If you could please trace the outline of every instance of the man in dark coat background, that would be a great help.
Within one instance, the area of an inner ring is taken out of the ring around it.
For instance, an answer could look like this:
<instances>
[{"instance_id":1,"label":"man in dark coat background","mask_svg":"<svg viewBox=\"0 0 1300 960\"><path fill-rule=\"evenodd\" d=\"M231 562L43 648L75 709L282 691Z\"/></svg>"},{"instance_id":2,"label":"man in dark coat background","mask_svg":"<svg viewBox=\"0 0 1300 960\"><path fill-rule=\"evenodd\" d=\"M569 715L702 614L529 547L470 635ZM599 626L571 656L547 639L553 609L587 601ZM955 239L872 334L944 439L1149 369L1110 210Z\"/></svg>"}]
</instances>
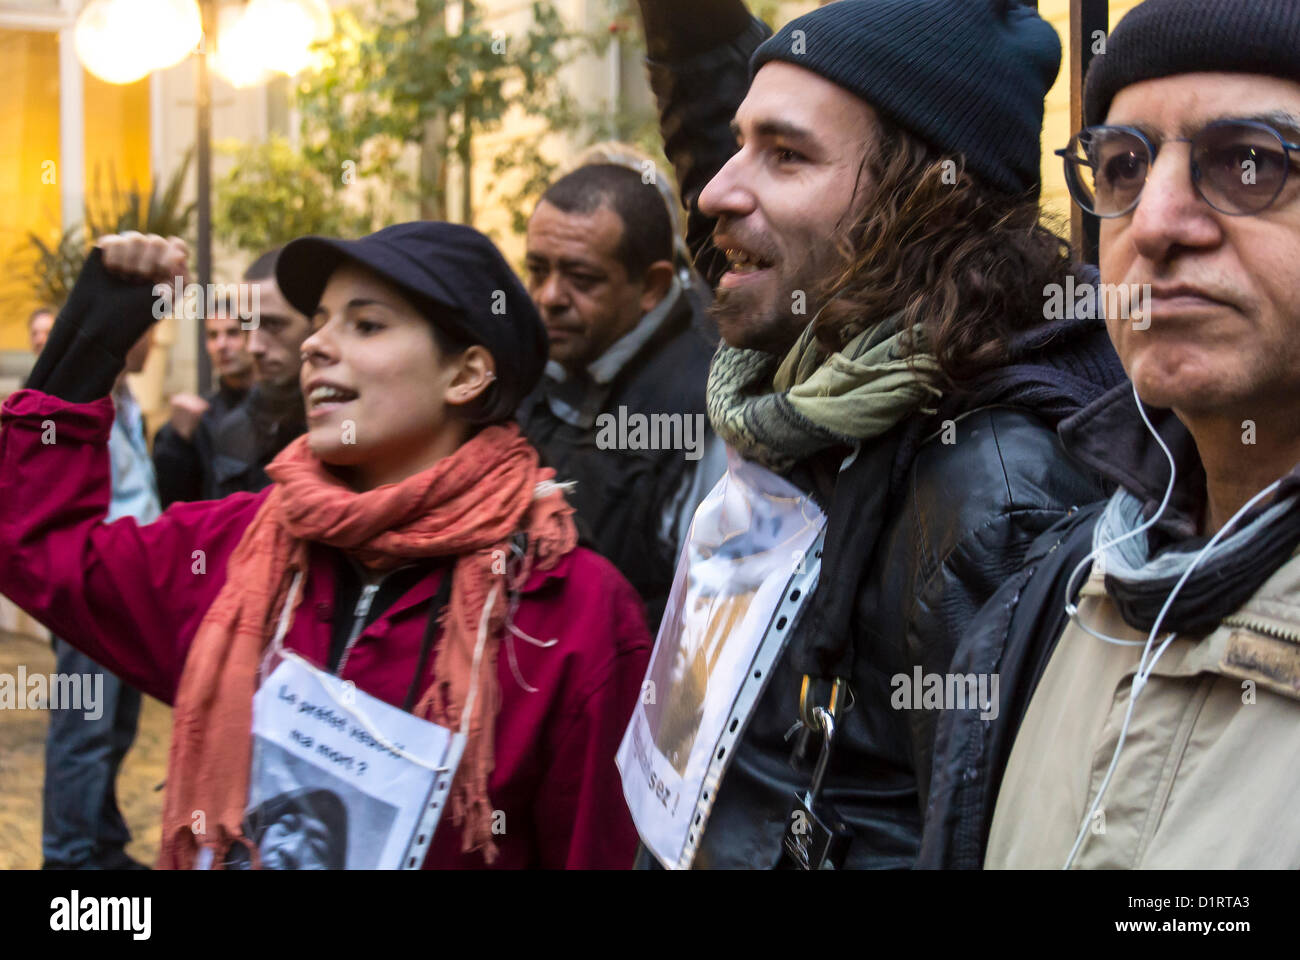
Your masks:
<instances>
[{"instance_id":1,"label":"man in dark coat background","mask_svg":"<svg viewBox=\"0 0 1300 960\"><path fill-rule=\"evenodd\" d=\"M685 291L672 263L674 246L669 209L655 186L640 173L621 165L599 163L582 166L556 181L544 194L530 220L527 238L527 284L549 333L549 361L541 384L521 405L518 421L562 481L577 481L571 496L585 537L627 577L647 604L647 622L656 629L671 586L674 566L695 507L724 470L723 451L706 424L704 386L712 347L695 316L696 303Z\"/></svg>"},{"instance_id":2,"label":"man in dark coat background","mask_svg":"<svg viewBox=\"0 0 1300 960\"><path fill-rule=\"evenodd\" d=\"M217 387L206 398L184 393L172 395L170 421L162 426L155 438L152 455L163 509L175 502L208 499L214 497L213 452L213 428L229 413L244 401L253 383L254 372L252 359L247 350L247 335L234 304L220 302L212 315L201 318L205 329L205 347L218 380Z\"/></svg>"}]
</instances>

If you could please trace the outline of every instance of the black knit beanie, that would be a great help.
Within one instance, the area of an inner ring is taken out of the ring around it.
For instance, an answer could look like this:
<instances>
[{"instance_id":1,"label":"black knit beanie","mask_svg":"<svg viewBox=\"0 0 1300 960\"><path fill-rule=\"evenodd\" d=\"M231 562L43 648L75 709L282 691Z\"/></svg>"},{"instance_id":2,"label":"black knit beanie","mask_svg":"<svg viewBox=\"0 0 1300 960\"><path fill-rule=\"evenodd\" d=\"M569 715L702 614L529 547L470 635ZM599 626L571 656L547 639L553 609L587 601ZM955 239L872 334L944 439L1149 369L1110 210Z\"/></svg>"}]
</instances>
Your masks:
<instances>
[{"instance_id":1,"label":"black knit beanie","mask_svg":"<svg viewBox=\"0 0 1300 960\"><path fill-rule=\"evenodd\" d=\"M785 61L817 73L859 97L903 127L943 151L964 155L966 168L1004 192L1038 194L1040 177L1043 101L1058 73L1062 51L1055 30L1032 9L1014 0L838 0L792 21L760 46L751 60L751 76L771 60Z\"/></svg>"},{"instance_id":2,"label":"black knit beanie","mask_svg":"<svg viewBox=\"0 0 1300 960\"><path fill-rule=\"evenodd\" d=\"M1103 124L1114 96L1124 87L1146 80L1188 72L1241 72L1275 76L1300 82L1300 0L1146 0L1124 16L1107 39L1105 52L1094 57L1087 76L1084 97L1085 124Z\"/></svg>"}]
</instances>

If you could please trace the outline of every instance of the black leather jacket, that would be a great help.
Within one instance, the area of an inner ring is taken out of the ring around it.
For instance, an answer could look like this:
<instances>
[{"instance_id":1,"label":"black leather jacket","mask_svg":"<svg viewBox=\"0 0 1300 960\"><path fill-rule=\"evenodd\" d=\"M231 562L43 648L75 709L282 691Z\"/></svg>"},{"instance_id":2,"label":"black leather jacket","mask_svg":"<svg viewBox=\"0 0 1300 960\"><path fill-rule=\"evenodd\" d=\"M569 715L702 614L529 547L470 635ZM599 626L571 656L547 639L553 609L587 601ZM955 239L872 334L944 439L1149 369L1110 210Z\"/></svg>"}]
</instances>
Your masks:
<instances>
[{"instance_id":1,"label":"black leather jacket","mask_svg":"<svg viewBox=\"0 0 1300 960\"><path fill-rule=\"evenodd\" d=\"M1105 488L1066 456L1054 431L1032 412L1006 407L977 409L959 422L955 444L943 444L937 437L922 446L907 474L905 490L886 522L874 555L860 557L863 573L852 629L855 640L851 709L843 713L824 794L855 832L846 868L909 868L919 849L938 711L893 709L894 676L948 672L957 643L978 610L1020 565L1030 544L1072 507L1101 499ZM786 655L778 663L726 774L694 864L698 867L774 867L794 799L810 786L810 767L793 768L787 733L798 715L799 675Z\"/></svg>"},{"instance_id":2,"label":"black leather jacket","mask_svg":"<svg viewBox=\"0 0 1300 960\"><path fill-rule=\"evenodd\" d=\"M913 441L899 445L907 460L895 463L895 490L875 550L853 559L859 585L853 621L852 707L843 714L824 794L855 831L846 867L908 868L915 862L921 836L937 712L891 708L894 676L946 672L961 634L985 601L1020 564L1030 544L1072 508L1104 497L1102 482L1066 454L1055 431L1062 404L1038 404L1039 393L1010 391L1005 402L973 403L956 415L956 435L943 436L939 422L910 422L900 427ZM774 867L794 799L809 787L811 763L795 770L787 734L796 720L801 676L792 668L788 649L774 670L726 773L695 860L696 867ZM713 224L698 211L698 193L736 148L727 126L748 87L748 58L769 31L756 20L741 36L682 62L648 63L667 153L675 168L689 216L688 239L702 273L713 283L722 268L721 258L708 242ZM1070 371L1077 356L1097 379L1096 394L1123 376L1100 324L1081 323L1042 339L1027 362ZM826 482L846 482L834 473L837 463L807 463L791 477L824 500Z\"/></svg>"}]
</instances>

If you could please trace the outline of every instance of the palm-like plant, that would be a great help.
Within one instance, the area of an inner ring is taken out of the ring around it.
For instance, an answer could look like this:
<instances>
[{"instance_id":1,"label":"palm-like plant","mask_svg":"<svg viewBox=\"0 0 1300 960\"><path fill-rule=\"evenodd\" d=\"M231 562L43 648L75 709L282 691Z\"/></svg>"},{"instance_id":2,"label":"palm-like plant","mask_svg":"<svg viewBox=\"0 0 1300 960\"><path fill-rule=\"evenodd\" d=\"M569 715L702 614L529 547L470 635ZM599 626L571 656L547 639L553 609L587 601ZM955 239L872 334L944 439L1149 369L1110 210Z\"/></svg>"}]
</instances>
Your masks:
<instances>
[{"instance_id":1,"label":"palm-like plant","mask_svg":"<svg viewBox=\"0 0 1300 960\"><path fill-rule=\"evenodd\" d=\"M84 261L87 251L84 228L78 224L61 232L52 244L46 242L34 232L28 232L28 242L37 251L34 261L29 264L26 271L26 278L34 297L40 304L59 307L64 303Z\"/></svg>"},{"instance_id":2,"label":"palm-like plant","mask_svg":"<svg viewBox=\"0 0 1300 960\"><path fill-rule=\"evenodd\" d=\"M85 222L92 236L96 237L131 230L168 236L182 236L187 232L196 207L195 201L182 205L181 194L193 155L191 146L159 195L156 182L145 197L136 183L127 191L122 190L113 171L109 171L107 192L100 189L101 170L97 167L94 177L94 188L86 203Z\"/></svg>"},{"instance_id":3,"label":"palm-like plant","mask_svg":"<svg viewBox=\"0 0 1300 960\"><path fill-rule=\"evenodd\" d=\"M39 302L57 306L64 303L80 271L94 238L130 230L167 236L188 236L196 202L182 203L182 190L193 156L191 147L160 193L155 182L146 196L134 182L128 190L122 189L113 170L107 174L107 190L101 189L101 172L97 167L94 177L94 189L86 201L82 221L60 232L53 242L48 242L33 232L28 232L28 242L36 253L25 272L28 287Z\"/></svg>"}]
</instances>

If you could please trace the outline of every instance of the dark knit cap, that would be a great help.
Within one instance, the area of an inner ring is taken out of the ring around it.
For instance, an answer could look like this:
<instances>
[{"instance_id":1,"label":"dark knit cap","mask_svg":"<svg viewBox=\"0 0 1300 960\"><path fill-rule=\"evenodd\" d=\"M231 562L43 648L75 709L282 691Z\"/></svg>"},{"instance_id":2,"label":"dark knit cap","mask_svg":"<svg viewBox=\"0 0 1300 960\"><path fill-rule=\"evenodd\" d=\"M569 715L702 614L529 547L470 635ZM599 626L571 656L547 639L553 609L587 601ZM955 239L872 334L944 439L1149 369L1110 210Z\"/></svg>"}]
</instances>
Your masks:
<instances>
[{"instance_id":1,"label":"dark knit cap","mask_svg":"<svg viewBox=\"0 0 1300 960\"><path fill-rule=\"evenodd\" d=\"M1300 2L1296 0L1146 0L1124 16L1107 39L1105 52L1094 57L1087 76L1084 97L1085 124L1103 124L1115 95L1125 87L1142 81L1188 72L1239 72L1276 76L1300 82Z\"/></svg>"},{"instance_id":2,"label":"dark knit cap","mask_svg":"<svg viewBox=\"0 0 1300 960\"><path fill-rule=\"evenodd\" d=\"M758 48L751 62L751 77L763 65L777 59L808 69L853 93L909 131L943 151L965 156L966 168L1007 193L1038 193L1040 176L1043 101L1058 73L1062 51L1055 30L1032 9L1014 0L838 0L792 21Z\"/></svg>"}]
</instances>

